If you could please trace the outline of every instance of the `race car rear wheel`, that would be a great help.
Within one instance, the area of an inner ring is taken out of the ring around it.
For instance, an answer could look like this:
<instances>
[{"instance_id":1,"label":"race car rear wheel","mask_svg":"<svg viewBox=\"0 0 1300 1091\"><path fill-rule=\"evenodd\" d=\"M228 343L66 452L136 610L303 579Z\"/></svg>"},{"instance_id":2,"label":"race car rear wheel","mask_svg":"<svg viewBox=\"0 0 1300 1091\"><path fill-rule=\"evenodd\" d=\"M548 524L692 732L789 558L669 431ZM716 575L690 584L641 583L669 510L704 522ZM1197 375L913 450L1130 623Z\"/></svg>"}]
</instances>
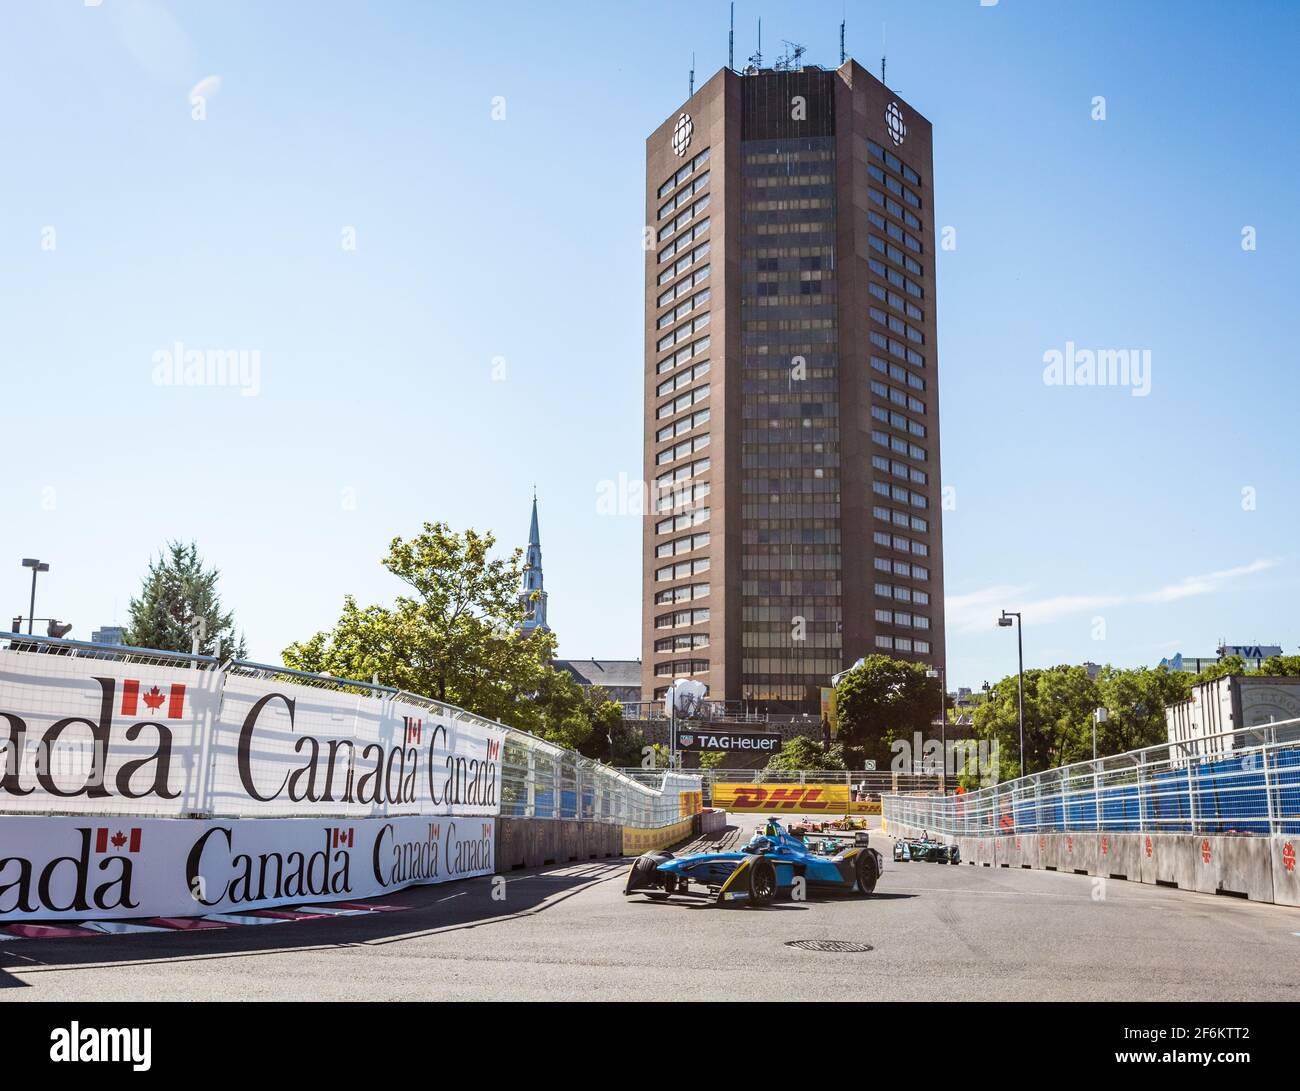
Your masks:
<instances>
[{"instance_id":1,"label":"race car rear wheel","mask_svg":"<svg viewBox=\"0 0 1300 1091\"><path fill-rule=\"evenodd\" d=\"M870 850L865 850L858 855L855 864L855 875L857 883L857 894L864 896L873 894L879 875L879 870L875 856Z\"/></svg>"},{"instance_id":2,"label":"race car rear wheel","mask_svg":"<svg viewBox=\"0 0 1300 1091\"><path fill-rule=\"evenodd\" d=\"M756 857L749 869L749 891L751 904L760 905L770 904L776 898L778 886L775 866L770 861L762 857Z\"/></svg>"}]
</instances>

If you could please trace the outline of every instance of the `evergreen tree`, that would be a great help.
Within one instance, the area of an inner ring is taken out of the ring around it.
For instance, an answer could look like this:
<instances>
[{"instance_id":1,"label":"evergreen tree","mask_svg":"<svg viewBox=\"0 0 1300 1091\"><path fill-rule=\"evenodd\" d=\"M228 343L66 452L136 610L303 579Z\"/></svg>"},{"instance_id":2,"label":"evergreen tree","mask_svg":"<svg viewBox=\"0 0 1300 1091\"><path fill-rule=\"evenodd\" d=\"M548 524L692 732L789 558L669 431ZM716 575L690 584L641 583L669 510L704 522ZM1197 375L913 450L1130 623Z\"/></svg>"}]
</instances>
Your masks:
<instances>
[{"instance_id":1,"label":"evergreen tree","mask_svg":"<svg viewBox=\"0 0 1300 1091\"><path fill-rule=\"evenodd\" d=\"M199 629L199 653L227 658L242 658L246 652L242 634L236 637L233 613L223 611L217 589L219 573L215 568L204 569L195 544L171 541L150 566L139 596L130 601L130 624L124 639L133 646L191 653L196 622L202 619Z\"/></svg>"}]
</instances>

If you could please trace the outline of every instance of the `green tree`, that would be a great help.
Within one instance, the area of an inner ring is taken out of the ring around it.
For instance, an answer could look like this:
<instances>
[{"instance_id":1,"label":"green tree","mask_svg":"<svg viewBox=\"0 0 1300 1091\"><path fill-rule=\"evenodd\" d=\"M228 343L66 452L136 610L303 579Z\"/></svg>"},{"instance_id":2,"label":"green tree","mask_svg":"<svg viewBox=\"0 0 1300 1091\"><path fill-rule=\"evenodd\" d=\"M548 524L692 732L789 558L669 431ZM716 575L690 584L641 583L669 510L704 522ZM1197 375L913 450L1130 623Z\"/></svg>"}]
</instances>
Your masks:
<instances>
[{"instance_id":1,"label":"green tree","mask_svg":"<svg viewBox=\"0 0 1300 1091\"><path fill-rule=\"evenodd\" d=\"M1260 665L1259 674L1269 676L1300 676L1300 655L1281 655L1268 658Z\"/></svg>"},{"instance_id":2,"label":"green tree","mask_svg":"<svg viewBox=\"0 0 1300 1091\"><path fill-rule=\"evenodd\" d=\"M577 703L549 665L555 649L554 635L544 632L520 633L524 610L515 594L522 574L522 550L515 550L509 559L492 558L495 536L470 529L461 534L440 523L425 523L420 534L408 541L394 537L383 565L410 589L389 607L377 605L360 608L351 596L345 597L342 613L334 629L290 645L283 653L286 666L365 680L377 675L381 683L451 703L526 730L544 728L565 739L584 743L591 732L578 717Z\"/></svg>"},{"instance_id":3,"label":"green tree","mask_svg":"<svg viewBox=\"0 0 1300 1091\"><path fill-rule=\"evenodd\" d=\"M1230 675L1242 675L1248 673L1244 659L1235 655L1225 657L1207 667L1198 674L1192 677L1193 683L1197 684Z\"/></svg>"},{"instance_id":4,"label":"green tree","mask_svg":"<svg viewBox=\"0 0 1300 1091\"><path fill-rule=\"evenodd\" d=\"M770 758L767 766L767 770L784 771L845 769L842 757L837 748L828 748L820 742L805 736L795 736L784 741L781 750Z\"/></svg>"},{"instance_id":5,"label":"green tree","mask_svg":"<svg viewBox=\"0 0 1300 1091\"><path fill-rule=\"evenodd\" d=\"M975 710L973 720L976 737L997 742L998 778L1002 780L1091 757L1091 715L1101 702L1098 687L1082 666L1062 665L1050 668L1027 670L1024 675L1024 732L1025 760L1022 768L1019 751L1018 688L1015 675L1002 679L991 689L988 700Z\"/></svg>"},{"instance_id":6,"label":"green tree","mask_svg":"<svg viewBox=\"0 0 1300 1091\"><path fill-rule=\"evenodd\" d=\"M889 768L890 745L895 738L911 739L914 731L928 737L932 717L939 700L938 679L927 678L925 665L873 654L845 673L836 686L837 742L866 759L875 759L879 769Z\"/></svg>"},{"instance_id":7,"label":"green tree","mask_svg":"<svg viewBox=\"0 0 1300 1091\"><path fill-rule=\"evenodd\" d=\"M233 613L223 610L217 588L219 573L215 568L205 569L194 542L187 544L172 540L150 565L139 596L129 600L130 621L123 639L130 645L181 652L192 652L195 631L199 636L199 649L202 654L220 655L224 658L242 658L246 652L242 634L236 637Z\"/></svg>"},{"instance_id":8,"label":"green tree","mask_svg":"<svg viewBox=\"0 0 1300 1091\"><path fill-rule=\"evenodd\" d=\"M1167 741L1166 706L1186 698L1190 692L1191 676L1184 672L1170 671L1164 666L1123 670L1107 666L1097 679L1101 705L1107 709L1107 720L1098 726L1097 753L1102 756L1159 744Z\"/></svg>"},{"instance_id":9,"label":"green tree","mask_svg":"<svg viewBox=\"0 0 1300 1091\"><path fill-rule=\"evenodd\" d=\"M1167 739L1165 706L1185 698L1195 677L1163 667L1122 669L1107 666L1093 680L1082 666L1063 665L1025 671L1025 727L1026 773L1088 760L1092 757L1093 715L1098 706L1107 708L1107 719L1097 728L1097 752L1099 757L1157 744ZM1020 776L1017 678L1011 675L999 681L972 715L976 737L997 742L1000 780Z\"/></svg>"}]
</instances>

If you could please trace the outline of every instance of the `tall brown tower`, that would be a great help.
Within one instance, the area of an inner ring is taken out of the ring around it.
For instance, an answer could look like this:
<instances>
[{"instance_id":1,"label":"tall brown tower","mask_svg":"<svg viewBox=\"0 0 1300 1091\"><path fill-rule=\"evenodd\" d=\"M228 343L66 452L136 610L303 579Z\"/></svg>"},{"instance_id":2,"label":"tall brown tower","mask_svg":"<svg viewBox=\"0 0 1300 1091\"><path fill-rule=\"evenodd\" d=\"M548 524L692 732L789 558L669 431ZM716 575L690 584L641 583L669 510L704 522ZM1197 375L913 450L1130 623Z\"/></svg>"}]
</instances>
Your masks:
<instances>
[{"instance_id":1,"label":"tall brown tower","mask_svg":"<svg viewBox=\"0 0 1300 1091\"><path fill-rule=\"evenodd\" d=\"M645 478L650 489L643 538L643 698L658 698L675 677L693 677L708 685L710 698L761 703L771 711L816 711L819 688L860 657L878 652L942 667L944 659L941 505L931 124L854 61L838 68L721 70L647 139L646 224Z\"/></svg>"}]
</instances>

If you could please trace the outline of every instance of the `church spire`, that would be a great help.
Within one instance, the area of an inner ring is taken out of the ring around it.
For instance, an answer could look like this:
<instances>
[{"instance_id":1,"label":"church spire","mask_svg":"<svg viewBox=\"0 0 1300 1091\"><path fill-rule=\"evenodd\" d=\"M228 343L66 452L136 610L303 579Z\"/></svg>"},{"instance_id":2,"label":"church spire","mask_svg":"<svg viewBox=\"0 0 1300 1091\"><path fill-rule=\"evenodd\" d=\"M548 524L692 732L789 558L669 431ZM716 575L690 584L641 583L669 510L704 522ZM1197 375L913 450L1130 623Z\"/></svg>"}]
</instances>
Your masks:
<instances>
[{"instance_id":1,"label":"church spire","mask_svg":"<svg viewBox=\"0 0 1300 1091\"><path fill-rule=\"evenodd\" d=\"M525 634L536 630L550 631L546 619L547 594L544 590L536 491L534 487L528 546L526 552L520 601L527 615L521 627Z\"/></svg>"}]
</instances>

